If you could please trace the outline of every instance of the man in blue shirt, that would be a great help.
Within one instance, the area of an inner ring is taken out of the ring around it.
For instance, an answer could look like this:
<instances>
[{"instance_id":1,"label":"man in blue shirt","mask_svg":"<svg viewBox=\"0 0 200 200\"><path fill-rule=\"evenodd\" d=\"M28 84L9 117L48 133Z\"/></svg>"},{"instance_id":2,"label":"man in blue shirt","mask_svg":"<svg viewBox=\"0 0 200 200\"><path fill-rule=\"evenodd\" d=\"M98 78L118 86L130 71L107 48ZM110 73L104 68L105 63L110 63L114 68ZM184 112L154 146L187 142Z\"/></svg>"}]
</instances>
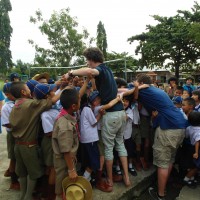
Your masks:
<instances>
[{"instance_id":1,"label":"man in blue shirt","mask_svg":"<svg viewBox=\"0 0 200 200\"><path fill-rule=\"evenodd\" d=\"M124 145L123 138L123 131L126 121L126 115L123 106L122 102L118 102L118 103L108 110L107 111L102 120L102 128L101 132L103 141L105 148L105 154L106 166L108 177L107 182L101 185L101 182L97 183L97 188L103 191L107 192L111 192L113 188L113 178L112 174L113 156L113 148L115 148L120 158L124 172L124 182L126 186L130 186L129 176L128 173L127 152ZM102 106L108 103L112 100L116 98L118 92L116 82L113 75L111 70L103 63L104 60L102 52L97 48L89 48L85 50L84 55L86 57L89 68L82 68L77 70L73 70L66 74L64 78L68 78L70 76L86 76L91 75L95 77L95 81L98 92L99 90L100 97L102 101Z\"/></svg>"},{"instance_id":2,"label":"man in blue shirt","mask_svg":"<svg viewBox=\"0 0 200 200\"><path fill-rule=\"evenodd\" d=\"M149 188L149 192L153 199L158 200L165 200L165 190L168 178L171 172L172 167L175 160L176 151L179 146L182 142L184 138L184 133L186 121L179 109L176 108L173 103L165 92L157 88L151 86L148 88L146 88L139 91L139 100L142 104L147 110L150 114L154 111L157 111L158 114L154 120L154 127L156 127L153 149L153 155L154 163L158 168L158 192L155 192L153 188ZM137 80L139 83L139 85L146 84L151 84L151 78L144 74L138 76Z\"/></svg>"}]
</instances>

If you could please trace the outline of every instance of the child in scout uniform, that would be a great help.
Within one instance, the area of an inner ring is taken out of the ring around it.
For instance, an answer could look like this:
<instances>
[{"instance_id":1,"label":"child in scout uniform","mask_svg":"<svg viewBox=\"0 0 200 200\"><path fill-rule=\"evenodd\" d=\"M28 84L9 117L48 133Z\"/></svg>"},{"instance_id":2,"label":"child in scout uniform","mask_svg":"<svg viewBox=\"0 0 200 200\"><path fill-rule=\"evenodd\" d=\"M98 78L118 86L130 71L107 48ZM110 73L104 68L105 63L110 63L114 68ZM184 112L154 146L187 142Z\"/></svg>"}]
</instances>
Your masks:
<instances>
[{"instance_id":1,"label":"child in scout uniform","mask_svg":"<svg viewBox=\"0 0 200 200\"><path fill-rule=\"evenodd\" d=\"M70 180L75 182L78 177L75 164L76 160L76 155L78 148L79 144L78 135L78 127L76 119L74 115L74 112L78 111L80 107L80 101L79 92L75 88L69 87L63 91L60 98L60 102L63 108L58 116L54 126L52 137L52 144L54 155L54 166L56 173L56 182L55 186L56 200L62 199L63 192L62 189L62 182L65 177L69 176Z\"/></svg>"},{"instance_id":2,"label":"child in scout uniform","mask_svg":"<svg viewBox=\"0 0 200 200\"><path fill-rule=\"evenodd\" d=\"M53 152L51 138L53 130L53 128L56 118L59 113L59 110L58 110L56 105L54 105L50 110L46 111L41 114L42 126L44 133L44 135L42 139L41 146L42 158L44 159L44 163L46 167L46 173L48 182L45 186L47 190L47 194L46 194L49 198L53 198L55 189L55 171L53 165ZM54 97L55 95L54 89L57 85L50 85L50 90L46 84L37 84L34 89L34 94L36 99L46 99L50 97Z\"/></svg>"},{"instance_id":3,"label":"child in scout uniform","mask_svg":"<svg viewBox=\"0 0 200 200\"><path fill-rule=\"evenodd\" d=\"M18 183L18 178L15 172L15 167L16 161L14 151L15 142L14 137L13 137L11 132L10 125L9 117L12 109L14 105L14 101L15 99L10 93L10 89L11 83L6 83L3 88L3 91L7 98L7 100L5 104L4 104L2 108L1 115L2 126L6 127L7 133L7 145L8 157L10 160L10 162L8 170L11 176L11 182L10 189L14 189L19 190L20 188L19 181Z\"/></svg>"},{"instance_id":4,"label":"child in scout uniform","mask_svg":"<svg viewBox=\"0 0 200 200\"><path fill-rule=\"evenodd\" d=\"M13 82L11 85L10 92L15 99L16 99L15 104L11 112L10 117L10 124L12 129L12 133L15 139L15 145L16 167L16 172L19 177L20 183L21 193L20 200L28 200L32 199L32 194L35 187L36 181L39 177L41 177L43 173L39 162L38 151L37 137L38 133L40 114L46 110L49 110L52 106L54 104L59 100L60 94L56 95L56 96L45 99L39 100L31 98L31 93L27 85L23 82ZM51 85L46 85L50 91L51 89Z\"/></svg>"}]
</instances>

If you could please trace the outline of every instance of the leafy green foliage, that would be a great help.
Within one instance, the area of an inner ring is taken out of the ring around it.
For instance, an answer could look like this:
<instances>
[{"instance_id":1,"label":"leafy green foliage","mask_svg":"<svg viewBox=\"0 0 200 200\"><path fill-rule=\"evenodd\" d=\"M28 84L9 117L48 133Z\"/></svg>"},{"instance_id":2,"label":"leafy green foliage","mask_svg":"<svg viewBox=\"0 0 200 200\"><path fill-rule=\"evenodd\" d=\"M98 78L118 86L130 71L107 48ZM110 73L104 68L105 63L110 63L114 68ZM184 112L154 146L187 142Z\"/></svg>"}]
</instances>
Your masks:
<instances>
[{"instance_id":1,"label":"leafy green foliage","mask_svg":"<svg viewBox=\"0 0 200 200\"><path fill-rule=\"evenodd\" d=\"M100 21L98 25L97 26L97 36L96 41L97 39L96 43L97 47L103 52L105 59L107 58L107 38L106 31L104 27L104 24Z\"/></svg>"},{"instance_id":2,"label":"leafy green foliage","mask_svg":"<svg viewBox=\"0 0 200 200\"><path fill-rule=\"evenodd\" d=\"M137 40L139 44L136 49L136 54L141 54L141 58L139 62L142 66L146 66L150 68L154 66L161 67L165 66L170 67L175 71L175 75L179 78L179 71L184 69L191 70L194 65L198 65L198 59L200 59L200 47L199 38L200 28L199 21L200 11L200 7L197 2L196 2L192 11L176 11L179 13L175 16L171 17L163 17L156 15L152 16L157 22L156 26L147 25L147 32L137 35L131 37L127 40L131 43Z\"/></svg>"},{"instance_id":3,"label":"leafy green foliage","mask_svg":"<svg viewBox=\"0 0 200 200\"><path fill-rule=\"evenodd\" d=\"M12 67L12 57L10 49L10 39L12 35L12 28L10 24L9 12L12 10L12 6L11 5L10 0L0 0L0 72L2 73L6 73L8 69Z\"/></svg>"},{"instance_id":4,"label":"leafy green foliage","mask_svg":"<svg viewBox=\"0 0 200 200\"><path fill-rule=\"evenodd\" d=\"M89 38L89 34L85 28L82 32L78 32L78 23L76 18L70 16L70 12L69 8L67 9L63 9L59 12L54 12L48 20L44 20L41 11L36 11L36 16L30 18L30 22L35 24L39 24L39 29L43 35L47 37L50 48L44 48L40 46L33 41L29 39L29 43L35 47L36 53L35 57L35 61L39 66L46 67L65 67L76 64L76 63L84 60L81 59L83 50L87 47L85 46L90 44L93 40Z\"/></svg>"}]
</instances>

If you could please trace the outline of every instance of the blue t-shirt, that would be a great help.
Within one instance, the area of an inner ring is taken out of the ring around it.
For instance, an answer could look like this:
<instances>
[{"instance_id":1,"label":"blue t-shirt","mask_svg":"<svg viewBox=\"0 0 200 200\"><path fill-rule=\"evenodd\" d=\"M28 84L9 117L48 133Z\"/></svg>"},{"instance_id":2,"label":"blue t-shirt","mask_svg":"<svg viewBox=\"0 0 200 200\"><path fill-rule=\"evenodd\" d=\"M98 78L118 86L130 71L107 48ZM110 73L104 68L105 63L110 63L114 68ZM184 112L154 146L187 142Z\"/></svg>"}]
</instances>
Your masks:
<instances>
[{"instance_id":1,"label":"blue t-shirt","mask_svg":"<svg viewBox=\"0 0 200 200\"><path fill-rule=\"evenodd\" d=\"M191 96L192 94L192 92L196 89L195 86L191 85L184 85L183 88L184 90L188 91Z\"/></svg>"},{"instance_id":2,"label":"blue t-shirt","mask_svg":"<svg viewBox=\"0 0 200 200\"><path fill-rule=\"evenodd\" d=\"M117 97L117 91L118 93L117 86L117 85L112 72L105 64L101 64L95 68L99 71L99 75L95 77L95 81L97 89L99 92L101 99L101 104L104 105L109 103L109 102ZM107 112L111 112L124 110L122 102L119 102L116 104L111 108L107 110Z\"/></svg>"},{"instance_id":3,"label":"blue t-shirt","mask_svg":"<svg viewBox=\"0 0 200 200\"><path fill-rule=\"evenodd\" d=\"M153 111L158 111L158 115L156 119L156 123L158 127L159 125L161 129L181 129L185 128L186 122L186 120L183 115L179 109L175 107L173 103L169 97L163 90L150 86L149 88L143 89L139 91L139 100L147 110L150 114Z\"/></svg>"}]
</instances>

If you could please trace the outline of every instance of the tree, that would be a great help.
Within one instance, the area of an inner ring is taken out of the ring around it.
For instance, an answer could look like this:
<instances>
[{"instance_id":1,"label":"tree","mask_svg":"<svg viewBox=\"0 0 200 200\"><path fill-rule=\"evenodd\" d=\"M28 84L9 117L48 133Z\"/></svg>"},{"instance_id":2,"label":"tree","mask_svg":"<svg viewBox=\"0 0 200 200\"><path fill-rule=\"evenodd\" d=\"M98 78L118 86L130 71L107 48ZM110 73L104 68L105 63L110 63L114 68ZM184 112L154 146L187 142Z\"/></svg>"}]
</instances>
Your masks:
<instances>
[{"instance_id":1,"label":"tree","mask_svg":"<svg viewBox=\"0 0 200 200\"><path fill-rule=\"evenodd\" d=\"M12 67L12 57L10 49L10 39L12 35L12 28L10 24L9 12L12 10L12 6L11 5L10 0L0 0L0 71L3 73L7 72L8 69Z\"/></svg>"},{"instance_id":2,"label":"tree","mask_svg":"<svg viewBox=\"0 0 200 200\"><path fill-rule=\"evenodd\" d=\"M102 51L105 58L106 60L107 56L107 38L106 31L104 27L104 24L100 21L98 25L97 26L97 33L96 44L98 48Z\"/></svg>"},{"instance_id":3,"label":"tree","mask_svg":"<svg viewBox=\"0 0 200 200\"><path fill-rule=\"evenodd\" d=\"M200 7L196 2L195 5L191 12L187 11L190 17L186 18L186 11L178 11L178 15L171 17L162 17L154 14L153 18L159 23L155 26L147 25L147 32L137 35L131 37L127 40L131 43L136 40L140 42L136 49L136 54L140 53L141 55L140 64L148 67L159 66L157 67L170 66L175 72L175 76L179 79L179 71L185 67L188 69L192 69L193 65L197 64L197 62L200 57L200 48L199 44L197 40L197 36L194 36L194 30L200 32L200 26L194 25L194 16L200 16ZM193 21L190 20L193 19Z\"/></svg>"},{"instance_id":4,"label":"tree","mask_svg":"<svg viewBox=\"0 0 200 200\"><path fill-rule=\"evenodd\" d=\"M65 67L73 64L78 58L80 61L80 57L82 57L82 53L86 46L87 39L90 39L88 33L85 29L81 32L78 31L78 23L76 18L70 16L70 12L69 8L67 9L63 9L59 12L54 12L51 16L49 20L45 20L43 19L41 11L36 11L36 16L30 18L30 22L35 23L33 24L39 23L39 29L42 34L46 36L50 45L50 48L45 48L41 47L33 41L29 40L30 43L35 47L36 53L35 58L35 62L40 66L47 67ZM88 43L90 44L92 41L91 39Z\"/></svg>"}]
</instances>

